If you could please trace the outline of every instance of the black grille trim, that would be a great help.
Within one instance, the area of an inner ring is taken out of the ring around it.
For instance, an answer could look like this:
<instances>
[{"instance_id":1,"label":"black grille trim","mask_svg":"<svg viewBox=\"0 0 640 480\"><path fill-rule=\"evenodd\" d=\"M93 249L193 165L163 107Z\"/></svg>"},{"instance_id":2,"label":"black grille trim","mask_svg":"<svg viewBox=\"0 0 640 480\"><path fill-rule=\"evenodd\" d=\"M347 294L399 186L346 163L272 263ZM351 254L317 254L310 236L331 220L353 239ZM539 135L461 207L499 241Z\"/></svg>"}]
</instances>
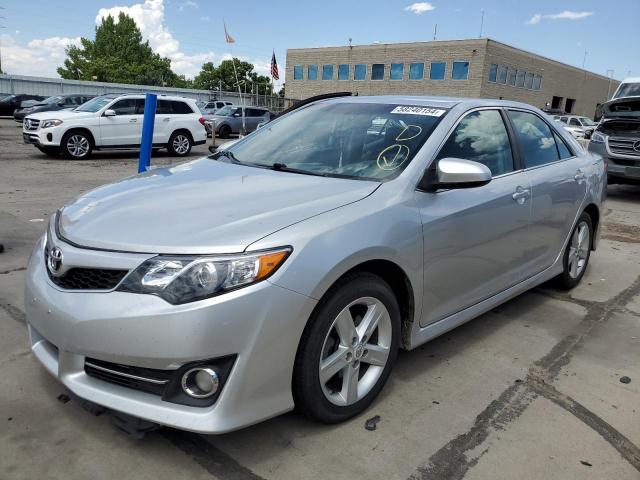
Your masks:
<instances>
[{"instance_id":1,"label":"black grille trim","mask_svg":"<svg viewBox=\"0 0 640 480\"><path fill-rule=\"evenodd\" d=\"M45 268L50 279L53 283L61 288L68 290L112 290L118 285L127 274L129 270L117 269L89 268L74 267L70 269L61 276L53 276L49 270L48 265L49 249L45 247Z\"/></svg>"},{"instance_id":2,"label":"black grille trim","mask_svg":"<svg viewBox=\"0 0 640 480\"><path fill-rule=\"evenodd\" d=\"M85 373L90 376L114 384L161 396L164 394L167 385L175 372L171 370L162 370L137 367L108 362L90 358L86 358L85 363Z\"/></svg>"}]
</instances>

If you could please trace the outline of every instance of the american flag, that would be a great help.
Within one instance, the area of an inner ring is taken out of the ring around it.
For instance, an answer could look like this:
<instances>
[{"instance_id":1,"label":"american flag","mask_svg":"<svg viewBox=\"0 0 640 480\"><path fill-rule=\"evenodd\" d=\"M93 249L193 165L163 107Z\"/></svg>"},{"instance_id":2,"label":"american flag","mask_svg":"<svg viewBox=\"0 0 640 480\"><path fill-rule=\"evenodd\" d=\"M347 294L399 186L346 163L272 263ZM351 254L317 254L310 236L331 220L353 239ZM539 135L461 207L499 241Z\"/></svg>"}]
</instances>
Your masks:
<instances>
[{"instance_id":1,"label":"american flag","mask_svg":"<svg viewBox=\"0 0 640 480\"><path fill-rule=\"evenodd\" d=\"M272 56L271 63L271 75L273 80L279 80L279 73L276 59L274 51Z\"/></svg>"}]
</instances>

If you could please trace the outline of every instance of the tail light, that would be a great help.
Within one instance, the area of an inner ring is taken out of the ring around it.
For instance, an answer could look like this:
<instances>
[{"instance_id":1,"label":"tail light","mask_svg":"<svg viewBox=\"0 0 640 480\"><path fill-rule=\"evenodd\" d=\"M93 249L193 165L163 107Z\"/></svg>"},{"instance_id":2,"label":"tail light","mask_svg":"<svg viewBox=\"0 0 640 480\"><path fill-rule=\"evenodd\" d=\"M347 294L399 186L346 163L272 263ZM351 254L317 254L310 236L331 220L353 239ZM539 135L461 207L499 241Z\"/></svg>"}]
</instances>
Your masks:
<instances>
[{"instance_id":1,"label":"tail light","mask_svg":"<svg viewBox=\"0 0 640 480\"><path fill-rule=\"evenodd\" d=\"M206 119L204 117L200 117L198 121L199 121L199 123L203 126L205 126Z\"/></svg>"}]
</instances>

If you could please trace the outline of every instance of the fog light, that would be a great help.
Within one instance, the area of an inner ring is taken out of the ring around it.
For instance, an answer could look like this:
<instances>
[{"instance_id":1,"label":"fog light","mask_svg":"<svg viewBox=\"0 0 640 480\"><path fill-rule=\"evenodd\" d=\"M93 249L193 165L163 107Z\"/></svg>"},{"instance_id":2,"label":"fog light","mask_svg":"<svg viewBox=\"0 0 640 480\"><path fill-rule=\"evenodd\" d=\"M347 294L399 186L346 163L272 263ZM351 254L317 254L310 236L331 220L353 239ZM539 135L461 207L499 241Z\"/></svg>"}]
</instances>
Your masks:
<instances>
[{"instance_id":1,"label":"fog light","mask_svg":"<svg viewBox=\"0 0 640 480\"><path fill-rule=\"evenodd\" d=\"M188 395L194 398L205 398L215 394L219 386L219 379L218 375L214 369L206 367L197 367L189 370L183 374L181 382L183 391Z\"/></svg>"}]
</instances>

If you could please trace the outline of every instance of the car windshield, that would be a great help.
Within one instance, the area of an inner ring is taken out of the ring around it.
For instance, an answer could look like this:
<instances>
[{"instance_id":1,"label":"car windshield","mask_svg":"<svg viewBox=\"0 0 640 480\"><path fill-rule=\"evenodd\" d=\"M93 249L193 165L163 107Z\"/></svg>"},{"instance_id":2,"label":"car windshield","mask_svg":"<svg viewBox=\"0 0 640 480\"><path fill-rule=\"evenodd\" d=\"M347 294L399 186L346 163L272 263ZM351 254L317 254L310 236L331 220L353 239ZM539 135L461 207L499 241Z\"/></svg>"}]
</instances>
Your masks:
<instances>
[{"instance_id":1,"label":"car windshield","mask_svg":"<svg viewBox=\"0 0 640 480\"><path fill-rule=\"evenodd\" d=\"M229 116L235 112L236 108L236 107L229 106L225 106L225 107L215 111L215 115L220 116Z\"/></svg>"},{"instance_id":2,"label":"car windshield","mask_svg":"<svg viewBox=\"0 0 640 480\"><path fill-rule=\"evenodd\" d=\"M311 174L373 180L388 180L396 177L408 165L446 113L445 109L422 106L350 102L322 102L303 107L258 130L228 150L237 162L281 170L289 169Z\"/></svg>"},{"instance_id":3,"label":"car windshield","mask_svg":"<svg viewBox=\"0 0 640 480\"><path fill-rule=\"evenodd\" d=\"M613 98L629 97L636 96L640 96L640 83L627 83L620 85Z\"/></svg>"},{"instance_id":4,"label":"car windshield","mask_svg":"<svg viewBox=\"0 0 640 480\"><path fill-rule=\"evenodd\" d=\"M15 97L15 95L7 95L9 96L5 96L0 99L0 103L9 103L11 99Z\"/></svg>"},{"instance_id":5,"label":"car windshield","mask_svg":"<svg viewBox=\"0 0 640 480\"><path fill-rule=\"evenodd\" d=\"M114 98L106 97L97 97L83 104L79 107L75 109L75 111L86 112L96 112L112 101L114 100Z\"/></svg>"},{"instance_id":6,"label":"car windshield","mask_svg":"<svg viewBox=\"0 0 640 480\"><path fill-rule=\"evenodd\" d=\"M57 96L52 96L47 98L40 103L50 104L54 104L59 102L63 100L64 98L65 97L59 95Z\"/></svg>"},{"instance_id":7,"label":"car windshield","mask_svg":"<svg viewBox=\"0 0 640 480\"><path fill-rule=\"evenodd\" d=\"M579 119L584 126L594 126L597 124L590 119L591 118L586 117L579 117Z\"/></svg>"}]
</instances>

